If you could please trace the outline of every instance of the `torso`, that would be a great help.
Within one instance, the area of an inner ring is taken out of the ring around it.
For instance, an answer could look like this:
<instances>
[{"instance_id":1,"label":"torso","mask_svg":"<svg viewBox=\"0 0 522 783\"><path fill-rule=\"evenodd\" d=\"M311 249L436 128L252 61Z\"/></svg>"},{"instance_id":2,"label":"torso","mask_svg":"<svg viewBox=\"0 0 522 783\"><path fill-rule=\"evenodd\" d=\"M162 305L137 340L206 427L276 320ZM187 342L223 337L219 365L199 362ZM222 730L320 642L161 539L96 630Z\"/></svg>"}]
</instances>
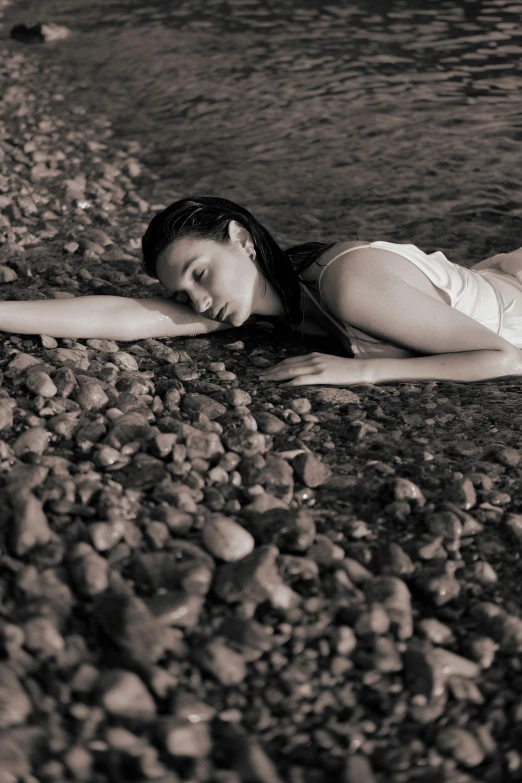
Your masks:
<instances>
[{"instance_id":1,"label":"torso","mask_svg":"<svg viewBox=\"0 0 522 783\"><path fill-rule=\"evenodd\" d=\"M442 293L417 266L404 257L394 254L393 265L395 270L400 277L411 285L438 300L447 303L446 299ZM300 274L301 278L311 290L315 297L319 298L318 280L323 269L329 261L344 250L354 247L368 246L369 242L357 241L340 243L325 252ZM305 312L305 334L315 334L332 335L339 339L339 333L335 326L323 314L312 301L310 297L306 297ZM348 263L352 254L348 253L336 261L333 265Z\"/></svg>"}]
</instances>

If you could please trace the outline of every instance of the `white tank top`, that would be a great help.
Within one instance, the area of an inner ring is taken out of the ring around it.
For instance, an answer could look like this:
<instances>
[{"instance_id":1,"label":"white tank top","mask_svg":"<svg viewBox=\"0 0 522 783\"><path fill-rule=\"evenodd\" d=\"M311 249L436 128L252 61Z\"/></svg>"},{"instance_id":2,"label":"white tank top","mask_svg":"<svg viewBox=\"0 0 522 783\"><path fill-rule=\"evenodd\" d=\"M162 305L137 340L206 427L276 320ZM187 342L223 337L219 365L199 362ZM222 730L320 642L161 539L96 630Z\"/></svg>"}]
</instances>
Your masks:
<instances>
[{"instance_id":1,"label":"white tank top","mask_svg":"<svg viewBox=\"0 0 522 783\"><path fill-rule=\"evenodd\" d=\"M522 253L519 262L519 277L504 271L498 264L493 268L483 268L484 261L477 265L481 270L468 269L449 261L441 250L427 255L414 245L378 241L344 250L329 261L322 270L318 280L319 298L314 297L299 276L299 283L316 305L349 342L352 352L356 358L401 357L415 356L414 352L377 339L343 321L338 320L329 313L324 303L321 290L321 282L324 272L334 261L352 251L367 248L380 248L404 257L417 266L444 295L448 305L464 313L514 344L522 348Z\"/></svg>"}]
</instances>

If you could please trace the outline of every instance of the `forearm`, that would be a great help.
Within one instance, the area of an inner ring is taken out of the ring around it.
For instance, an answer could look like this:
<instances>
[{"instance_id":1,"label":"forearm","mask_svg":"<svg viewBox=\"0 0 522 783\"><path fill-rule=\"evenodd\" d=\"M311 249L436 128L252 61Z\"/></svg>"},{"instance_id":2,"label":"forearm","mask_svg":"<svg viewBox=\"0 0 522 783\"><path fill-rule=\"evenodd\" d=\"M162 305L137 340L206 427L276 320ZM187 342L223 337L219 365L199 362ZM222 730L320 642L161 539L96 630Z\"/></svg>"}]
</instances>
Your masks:
<instances>
[{"instance_id":1,"label":"forearm","mask_svg":"<svg viewBox=\"0 0 522 783\"><path fill-rule=\"evenodd\" d=\"M445 380L467 382L478 381L496 378L522 375L522 350L513 347L513 351L489 350L482 350L433 355L409 358L368 360L368 381L375 384L388 381L400 381Z\"/></svg>"},{"instance_id":2,"label":"forearm","mask_svg":"<svg viewBox=\"0 0 522 783\"><path fill-rule=\"evenodd\" d=\"M0 302L0 331L21 334L40 334L61 338L96 338L120 341L132 341L146 338L188 336L233 328L227 324L205 318L186 305L175 302L171 299L155 297L140 299L106 295L91 295L64 299L56 299Z\"/></svg>"}]
</instances>

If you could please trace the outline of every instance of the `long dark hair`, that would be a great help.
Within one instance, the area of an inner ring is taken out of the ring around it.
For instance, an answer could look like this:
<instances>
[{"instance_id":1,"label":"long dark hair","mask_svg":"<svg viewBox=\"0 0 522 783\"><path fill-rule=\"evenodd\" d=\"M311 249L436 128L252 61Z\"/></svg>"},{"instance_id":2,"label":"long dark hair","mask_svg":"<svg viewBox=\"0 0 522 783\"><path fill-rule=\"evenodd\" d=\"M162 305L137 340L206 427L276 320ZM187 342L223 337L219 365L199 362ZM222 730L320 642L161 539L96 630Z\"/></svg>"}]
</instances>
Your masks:
<instances>
[{"instance_id":1,"label":"long dark hair","mask_svg":"<svg viewBox=\"0 0 522 783\"><path fill-rule=\"evenodd\" d=\"M157 279L156 260L161 251L173 240L188 236L198 239L209 239L225 244L229 243L228 222L235 220L248 230L252 238L257 259L264 275L274 287L282 301L286 316L292 324L298 324L302 318L300 288L297 276L321 254L335 243L309 242L292 246L282 249L269 232L248 210L227 199L210 196L185 198L172 204L154 217L142 238L143 259L141 265L146 274Z\"/></svg>"}]
</instances>

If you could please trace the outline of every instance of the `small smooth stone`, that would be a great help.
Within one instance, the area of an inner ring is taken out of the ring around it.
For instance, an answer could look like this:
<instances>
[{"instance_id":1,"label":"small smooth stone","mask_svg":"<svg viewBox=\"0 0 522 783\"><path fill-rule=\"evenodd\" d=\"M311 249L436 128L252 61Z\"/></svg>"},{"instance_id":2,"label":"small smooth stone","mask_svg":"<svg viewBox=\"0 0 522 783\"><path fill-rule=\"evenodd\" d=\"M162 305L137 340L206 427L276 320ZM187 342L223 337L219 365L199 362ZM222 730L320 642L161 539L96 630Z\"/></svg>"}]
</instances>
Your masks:
<instances>
[{"instance_id":1,"label":"small smooth stone","mask_svg":"<svg viewBox=\"0 0 522 783\"><path fill-rule=\"evenodd\" d=\"M99 695L99 702L109 714L115 717L128 718L139 720L149 720L156 715L156 706L153 698L141 679L135 673L122 669L114 669L102 673L97 684Z\"/></svg>"},{"instance_id":2,"label":"small smooth stone","mask_svg":"<svg viewBox=\"0 0 522 783\"><path fill-rule=\"evenodd\" d=\"M483 625L483 629L493 637L494 641L499 643L501 651L509 653L518 653L522 652L522 620L518 617L507 612L492 602L482 602L473 606L471 610L472 615L478 619Z\"/></svg>"},{"instance_id":3,"label":"small smooth stone","mask_svg":"<svg viewBox=\"0 0 522 783\"><path fill-rule=\"evenodd\" d=\"M469 477L464 477L455 481L452 487L449 487L448 496L451 501L460 508L467 510L475 506L477 501L476 492L473 483Z\"/></svg>"},{"instance_id":4,"label":"small smooth stone","mask_svg":"<svg viewBox=\"0 0 522 783\"><path fill-rule=\"evenodd\" d=\"M11 548L15 555L19 557L25 555L35 547L44 545L50 542L53 534L50 528L40 500L29 491L20 491L11 494L10 501L13 508L14 519L10 536Z\"/></svg>"},{"instance_id":5,"label":"small smooth stone","mask_svg":"<svg viewBox=\"0 0 522 783\"><path fill-rule=\"evenodd\" d=\"M413 620L410 591L402 580L394 576L379 576L367 581L363 584L363 589L369 602L381 604L388 614L392 623L392 627L401 641L410 638L413 633Z\"/></svg>"},{"instance_id":6,"label":"small smooth stone","mask_svg":"<svg viewBox=\"0 0 522 783\"><path fill-rule=\"evenodd\" d=\"M492 566L486 561L477 561L473 563L472 570L472 575L477 581L483 584L494 584L498 582L498 577Z\"/></svg>"},{"instance_id":7,"label":"small smooth stone","mask_svg":"<svg viewBox=\"0 0 522 783\"><path fill-rule=\"evenodd\" d=\"M99 555L90 545L84 542L80 542L74 547L70 553L68 567L76 590L82 595L86 597L92 597L101 593L107 589L109 582L109 565L107 560Z\"/></svg>"},{"instance_id":8,"label":"small smooth stone","mask_svg":"<svg viewBox=\"0 0 522 783\"><path fill-rule=\"evenodd\" d=\"M134 596L116 592L111 589L97 596L93 605L93 613L107 635L133 659L145 663L155 663L163 656L165 649L165 637L160 623L152 614L142 600Z\"/></svg>"},{"instance_id":9,"label":"small smooth stone","mask_svg":"<svg viewBox=\"0 0 522 783\"><path fill-rule=\"evenodd\" d=\"M471 641L469 645L469 650L471 655L478 663L482 669L490 668L493 663L496 653L500 646L492 639L488 637L480 637Z\"/></svg>"},{"instance_id":10,"label":"small smooth stone","mask_svg":"<svg viewBox=\"0 0 522 783\"><path fill-rule=\"evenodd\" d=\"M15 456L19 458L28 453L36 454L40 455L44 453L49 444L50 433L42 427L35 426L21 434L12 444L12 448Z\"/></svg>"},{"instance_id":11,"label":"small smooth stone","mask_svg":"<svg viewBox=\"0 0 522 783\"><path fill-rule=\"evenodd\" d=\"M32 705L30 700L15 672L8 663L0 662L0 729L6 729L12 726L23 724L29 716L32 710Z\"/></svg>"},{"instance_id":12,"label":"small smooth stone","mask_svg":"<svg viewBox=\"0 0 522 783\"><path fill-rule=\"evenodd\" d=\"M460 764L468 768L472 768L484 762L485 754L477 739L470 732L463 728L456 726L446 726L438 731L436 737L436 742L437 746L443 753L447 753Z\"/></svg>"},{"instance_id":13,"label":"small smooth stone","mask_svg":"<svg viewBox=\"0 0 522 783\"><path fill-rule=\"evenodd\" d=\"M117 520L113 522L102 522L94 523L89 526L89 532L93 545L98 552L108 551L114 547L124 536L126 528L123 520Z\"/></svg>"},{"instance_id":14,"label":"small smooth stone","mask_svg":"<svg viewBox=\"0 0 522 783\"><path fill-rule=\"evenodd\" d=\"M395 500L400 501L405 500L414 501L419 508L423 508L426 502L423 493L417 485L408 479L402 478L398 478L394 480L393 491Z\"/></svg>"},{"instance_id":15,"label":"small smooth stone","mask_svg":"<svg viewBox=\"0 0 522 783\"><path fill-rule=\"evenodd\" d=\"M333 647L337 655L344 656L349 656L357 646L357 638L352 628L348 626L335 626L332 632L331 637Z\"/></svg>"},{"instance_id":16,"label":"small smooth stone","mask_svg":"<svg viewBox=\"0 0 522 783\"><path fill-rule=\"evenodd\" d=\"M312 453L303 453L297 455L292 461L292 466L296 474L303 483L307 486L313 488L317 487L325 483L329 479L332 474L331 468L322 462Z\"/></svg>"},{"instance_id":17,"label":"small smooth stone","mask_svg":"<svg viewBox=\"0 0 522 783\"><path fill-rule=\"evenodd\" d=\"M453 643L455 638L453 633L449 627L439 621L435 618L425 618L418 623L418 627L426 636L432 642L439 645L445 645Z\"/></svg>"},{"instance_id":18,"label":"small smooth stone","mask_svg":"<svg viewBox=\"0 0 522 783\"><path fill-rule=\"evenodd\" d=\"M427 516L426 520L426 524L429 530L433 535L442 537L448 539L459 539L462 534L462 523L457 515L450 511L441 511Z\"/></svg>"},{"instance_id":19,"label":"small smooth stone","mask_svg":"<svg viewBox=\"0 0 522 783\"><path fill-rule=\"evenodd\" d=\"M208 551L216 557L228 562L237 561L250 554L254 549L255 541L252 535L244 528L232 519L221 515L213 515L205 524L202 531L203 542Z\"/></svg>"},{"instance_id":20,"label":"small smooth stone","mask_svg":"<svg viewBox=\"0 0 522 783\"><path fill-rule=\"evenodd\" d=\"M199 621L200 616L204 601L204 597L179 591L173 591L159 594L150 599L146 599L145 602L151 612L158 620L163 625L180 627L192 629L196 627Z\"/></svg>"},{"instance_id":21,"label":"small smooth stone","mask_svg":"<svg viewBox=\"0 0 522 783\"><path fill-rule=\"evenodd\" d=\"M176 758L204 759L211 753L212 743L208 721L193 722L175 717L162 717L155 723L155 732L159 741L167 753Z\"/></svg>"},{"instance_id":22,"label":"small smooth stone","mask_svg":"<svg viewBox=\"0 0 522 783\"><path fill-rule=\"evenodd\" d=\"M247 406L251 404L252 400L251 395L247 392L241 389L228 389L224 396L225 402L226 402L234 406ZM220 370L225 370L224 365Z\"/></svg>"},{"instance_id":23,"label":"small smooth stone","mask_svg":"<svg viewBox=\"0 0 522 783\"><path fill-rule=\"evenodd\" d=\"M309 413L311 409L311 405L310 400L304 397L299 397L301 398L296 398L290 401L290 408L298 414L301 415Z\"/></svg>"},{"instance_id":24,"label":"small smooth stone","mask_svg":"<svg viewBox=\"0 0 522 783\"><path fill-rule=\"evenodd\" d=\"M51 398L55 396L58 390L56 386L50 377L46 372L40 372L36 371L29 374L25 382L28 389L35 394L47 398Z\"/></svg>"},{"instance_id":25,"label":"small smooth stone","mask_svg":"<svg viewBox=\"0 0 522 783\"><path fill-rule=\"evenodd\" d=\"M36 617L24 623L25 641L25 645L28 650L41 658L51 658L56 656L64 649L65 645L64 639L57 629L53 621L47 617Z\"/></svg>"},{"instance_id":26,"label":"small smooth stone","mask_svg":"<svg viewBox=\"0 0 522 783\"><path fill-rule=\"evenodd\" d=\"M370 761L367 757L357 753L356 755L350 756L346 759L342 773L341 783L378 783L374 775Z\"/></svg>"},{"instance_id":27,"label":"small smooth stone","mask_svg":"<svg viewBox=\"0 0 522 783\"><path fill-rule=\"evenodd\" d=\"M198 663L203 669L214 676L221 684L226 686L237 685L245 679L247 672L246 662L243 656L235 651L219 639L213 639L195 652L195 656Z\"/></svg>"}]
</instances>

